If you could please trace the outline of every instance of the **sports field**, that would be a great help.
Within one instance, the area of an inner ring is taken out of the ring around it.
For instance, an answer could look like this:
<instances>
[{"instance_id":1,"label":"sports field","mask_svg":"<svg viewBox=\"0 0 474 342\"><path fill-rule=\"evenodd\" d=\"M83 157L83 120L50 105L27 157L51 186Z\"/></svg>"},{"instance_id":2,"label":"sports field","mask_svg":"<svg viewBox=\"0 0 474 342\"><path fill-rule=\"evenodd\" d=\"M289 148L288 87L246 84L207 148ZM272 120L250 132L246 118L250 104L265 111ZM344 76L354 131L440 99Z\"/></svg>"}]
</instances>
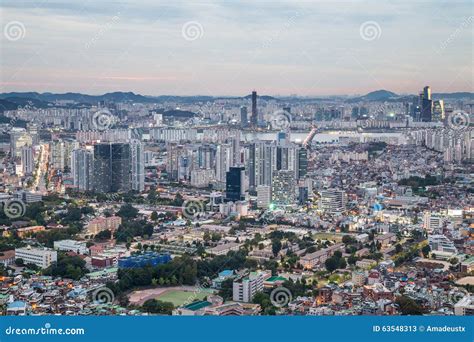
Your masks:
<instances>
[{"instance_id":1,"label":"sports field","mask_svg":"<svg viewBox=\"0 0 474 342\"><path fill-rule=\"evenodd\" d=\"M343 241L342 240L342 234L332 233L316 233L311 237L316 240L330 240L330 241L334 240L337 242Z\"/></svg>"},{"instance_id":2,"label":"sports field","mask_svg":"<svg viewBox=\"0 0 474 342\"><path fill-rule=\"evenodd\" d=\"M190 303L196 300L202 300L210 294L212 294L212 290L204 289L197 289L194 291L174 290L170 290L163 293L155 298L161 301L170 302L177 306L183 305L185 303Z\"/></svg>"}]
</instances>

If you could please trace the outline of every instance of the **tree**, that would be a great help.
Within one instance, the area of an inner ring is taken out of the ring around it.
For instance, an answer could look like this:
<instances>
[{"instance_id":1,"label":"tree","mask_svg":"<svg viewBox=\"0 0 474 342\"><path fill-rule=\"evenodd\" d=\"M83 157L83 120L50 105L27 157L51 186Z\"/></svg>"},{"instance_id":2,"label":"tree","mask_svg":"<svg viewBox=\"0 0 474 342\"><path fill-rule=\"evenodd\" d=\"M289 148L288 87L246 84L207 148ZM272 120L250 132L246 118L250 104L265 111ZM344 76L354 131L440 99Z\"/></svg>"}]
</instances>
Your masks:
<instances>
[{"instance_id":1,"label":"tree","mask_svg":"<svg viewBox=\"0 0 474 342\"><path fill-rule=\"evenodd\" d=\"M403 249L401 245L400 244L396 244L395 246L395 250L397 254L398 253L402 252Z\"/></svg>"},{"instance_id":2,"label":"tree","mask_svg":"<svg viewBox=\"0 0 474 342\"><path fill-rule=\"evenodd\" d=\"M351 265L355 265L355 263L356 263L358 259L355 255L356 254L352 254L348 257L347 262Z\"/></svg>"},{"instance_id":3,"label":"tree","mask_svg":"<svg viewBox=\"0 0 474 342\"><path fill-rule=\"evenodd\" d=\"M403 316L404 315L421 315L425 313L422 307L409 297L404 295L397 297L395 303L399 305L399 308Z\"/></svg>"},{"instance_id":4,"label":"tree","mask_svg":"<svg viewBox=\"0 0 474 342\"><path fill-rule=\"evenodd\" d=\"M116 214L122 218L129 219L136 218L138 214L138 209L134 208L131 204L128 203L124 204L123 204L120 209Z\"/></svg>"},{"instance_id":5,"label":"tree","mask_svg":"<svg viewBox=\"0 0 474 342\"><path fill-rule=\"evenodd\" d=\"M327 271L332 272L338 268L339 264L339 258L335 257L337 256L333 256L329 258L325 261L325 266L327 270Z\"/></svg>"},{"instance_id":6,"label":"tree","mask_svg":"<svg viewBox=\"0 0 474 342\"><path fill-rule=\"evenodd\" d=\"M61 276L59 277L78 280L84 276L88 271L86 267L86 263L83 259L78 256L69 256L62 253L58 255L58 260L42 272L46 275L50 275L54 277Z\"/></svg>"},{"instance_id":7,"label":"tree","mask_svg":"<svg viewBox=\"0 0 474 342\"><path fill-rule=\"evenodd\" d=\"M277 256L280 251L282 247L281 241L276 239L272 240L272 251L275 257L276 256Z\"/></svg>"},{"instance_id":8,"label":"tree","mask_svg":"<svg viewBox=\"0 0 474 342\"><path fill-rule=\"evenodd\" d=\"M157 221L158 219L158 215L156 211L153 211L150 217L151 220L153 221Z\"/></svg>"},{"instance_id":9,"label":"tree","mask_svg":"<svg viewBox=\"0 0 474 342\"><path fill-rule=\"evenodd\" d=\"M345 244L350 244L355 242L355 240L352 236L348 235L344 235L342 238L342 242Z\"/></svg>"},{"instance_id":10,"label":"tree","mask_svg":"<svg viewBox=\"0 0 474 342\"><path fill-rule=\"evenodd\" d=\"M17 258L16 257L15 262L16 265L21 267L24 266L24 260L21 258Z\"/></svg>"},{"instance_id":11,"label":"tree","mask_svg":"<svg viewBox=\"0 0 474 342\"><path fill-rule=\"evenodd\" d=\"M160 314L164 314L171 315L172 311L174 307L173 303L169 302L165 302L158 300L154 299L150 299L146 301L145 301L142 307L142 309L146 312Z\"/></svg>"},{"instance_id":12,"label":"tree","mask_svg":"<svg viewBox=\"0 0 474 342\"><path fill-rule=\"evenodd\" d=\"M428 243L427 245L423 246L421 250L422 253L424 257L428 257L431 250L430 246L429 245Z\"/></svg>"},{"instance_id":13,"label":"tree","mask_svg":"<svg viewBox=\"0 0 474 342\"><path fill-rule=\"evenodd\" d=\"M106 229L106 230L101 231L97 234L96 234L94 239L97 241L103 241L111 239L112 236L112 232L110 230Z\"/></svg>"}]
</instances>

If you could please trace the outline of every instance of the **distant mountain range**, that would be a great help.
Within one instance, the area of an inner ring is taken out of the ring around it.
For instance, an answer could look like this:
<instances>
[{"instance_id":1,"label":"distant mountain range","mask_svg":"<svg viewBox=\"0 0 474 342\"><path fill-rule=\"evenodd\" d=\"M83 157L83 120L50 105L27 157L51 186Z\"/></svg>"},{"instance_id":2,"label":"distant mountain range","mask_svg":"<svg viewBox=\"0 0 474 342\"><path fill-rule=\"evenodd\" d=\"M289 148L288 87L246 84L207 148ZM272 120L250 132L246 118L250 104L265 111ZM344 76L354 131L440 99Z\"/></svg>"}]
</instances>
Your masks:
<instances>
[{"instance_id":1,"label":"distant mountain range","mask_svg":"<svg viewBox=\"0 0 474 342\"><path fill-rule=\"evenodd\" d=\"M111 102L155 103L160 104L168 101L180 103L186 103L205 102L222 99L233 99L250 100L251 94L240 97L183 96L169 96L165 95L157 96L148 96L132 93L134 92L114 92L101 95L89 95L78 93L69 93L59 94L53 93L23 92L11 92L9 93L0 93L0 113L6 110L11 110L30 105L37 108L46 108L52 106L57 101L69 101L75 103L76 106L86 106L94 105L102 101ZM385 101L411 101L415 95L399 95L390 91L384 90L377 90L362 96L344 98L347 103ZM337 99L341 100L341 96L328 96L323 98L311 97L300 98L290 97L279 98L265 95L262 95L257 97L264 101L272 100L290 102L304 100L304 101L333 100ZM467 98L472 99L474 93L466 92L459 92L455 93L433 93L433 99L463 99Z\"/></svg>"},{"instance_id":2,"label":"distant mountain range","mask_svg":"<svg viewBox=\"0 0 474 342\"><path fill-rule=\"evenodd\" d=\"M401 101L412 101L414 97L419 95L399 95L390 91L384 90L378 90L369 93L363 96L350 98L345 101L350 103L361 102L369 102L386 101L390 102ZM466 99L468 98L472 100L474 93L466 92L457 92L453 93L433 93L432 96L433 99L451 99L449 100L458 99Z\"/></svg>"}]
</instances>

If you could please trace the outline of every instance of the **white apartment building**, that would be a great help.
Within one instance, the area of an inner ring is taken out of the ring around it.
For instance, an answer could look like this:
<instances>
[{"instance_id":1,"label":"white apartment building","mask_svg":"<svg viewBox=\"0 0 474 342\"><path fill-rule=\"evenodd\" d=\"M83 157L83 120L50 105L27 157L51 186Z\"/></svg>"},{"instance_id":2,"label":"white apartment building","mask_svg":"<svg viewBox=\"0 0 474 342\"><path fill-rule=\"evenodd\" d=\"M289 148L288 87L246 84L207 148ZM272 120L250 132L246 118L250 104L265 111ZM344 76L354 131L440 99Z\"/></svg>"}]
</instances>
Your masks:
<instances>
[{"instance_id":1,"label":"white apartment building","mask_svg":"<svg viewBox=\"0 0 474 342\"><path fill-rule=\"evenodd\" d=\"M444 235L440 234L435 235L429 235L428 240L432 253L436 255L437 258L448 258L454 255L458 252L453 242Z\"/></svg>"},{"instance_id":2,"label":"white apartment building","mask_svg":"<svg viewBox=\"0 0 474 342\"><path fill-rule=\"evenodd\" d=\"M257 207L260 208L268 208L270 204L271 200L271 187L266 185L260 185L256 187L257 195Z\"/></svg>"},{"instance_id":3,"label":"white apartment building","mask_svg":"<svg viewBox=\"0 0 474 342\"><path fill-rule=\"evenodd\" d=\"M423 226L426 231L430 233L434 231L442 228L444 223L444 218L440 215L439 214L428 211L424 213L423 220Z\"/></svg>"},{"instance_id":4,"label":"white apartment building","mask_svg":"<svg viewBox=\"0 0 474 342\"><path fill-rule=\"evenodd\" d=\"M48 268L52 263L57 261L57 252L53 250L47 249L33 248L29 246L25 248L19 248L15 249L15 259L23 259L24 263L27 264L29 263L34 264L42 268Z\"/></svg>"},{"instance_id":5,"label":"white apartment building","mask_svg":"<svg viewBox=\"0 0 474 342\"><path fill-rule=\"evenodd\" d=\"M258 272L253 272L243 277L236 279L233 283L233 301L245 302L247 303L251 302L256 293L263 291L264 285L264 280L268 279L271 275L271 273L266 271L260 271Z\"/></svg>"},{"instance_id":6,"label":"white apartment building","mask_svg":"<svg viewBox=\"0 0 474 342\"><path fill-rule=\"evenodd\" d=\"M54 244L54 249L57 250L66 251L70 251L74 252L78 254L88 254L89 250L86 245L86 242L77 241L73 240L61 240L59 241L55 241Z\"/></svg>"},{"instance_id":7,"label":"white apartment building","mask_svg":"<svg viewBox=\"0 0 474 342\"><path fill-rule=\"evenodd\" d=\"M470 316L474 315L474 296L470 296L466 295L454 305L454 314L458 316Z\"/></svg>"},{"instance_id":8,"label":"white apartment building","mask_svg":"<svg viewBox=\"0 0 474 342\"><path fill-rule=\"evenodd\" d=\"M347 197L345 192L340 190L322 190L321 193L320 204L320 208L325 212L332 213L341 213L345 210L346 206Z\"/></svg>"}]
</instances>

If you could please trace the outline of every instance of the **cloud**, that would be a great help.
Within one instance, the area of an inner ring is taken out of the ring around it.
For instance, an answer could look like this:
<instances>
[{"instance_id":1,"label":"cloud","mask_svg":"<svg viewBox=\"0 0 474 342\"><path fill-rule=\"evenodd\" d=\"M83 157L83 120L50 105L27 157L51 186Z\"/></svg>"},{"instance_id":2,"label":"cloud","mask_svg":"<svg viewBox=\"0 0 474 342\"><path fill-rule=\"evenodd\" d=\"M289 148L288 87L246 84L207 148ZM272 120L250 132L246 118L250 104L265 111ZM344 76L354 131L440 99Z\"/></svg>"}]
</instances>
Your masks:
<instances>
[{"instance_id":1,"label":"cloud","mask_svg":"<svg viewBox=\"0 0 474 342\"><path fill-rule=\"evenodd\" d=\"M1 4L4 22L19 21L26 27L25 38L15 41L8 41L3 34L0 39L2 64L0 91L23 90L56 91L114 91L118 88L155 95L175 93L180 94L215 93L221 95L246 94L250 88L263 89L268 93L312 95L323 95L350 91L361 93L384 86L402 92L414 92L425 84L431 84L435 90L445 85L444 80L461 72L461 77L450 84L450 91L472 90L472 78L461 71L472 70L472 25L456 31L471 12L469 1L450 2L368 1L357 2L341 1L241 1L237 2L181 1L158 2L149 0L93 1L6 1ZM366 21L376 21L381 29L380 37L372 42L361 39L359 28ZM203 33L195 40L184 39L182 29L184 24L196 20L202 27Z\"/></svg>"}]
</instances>

